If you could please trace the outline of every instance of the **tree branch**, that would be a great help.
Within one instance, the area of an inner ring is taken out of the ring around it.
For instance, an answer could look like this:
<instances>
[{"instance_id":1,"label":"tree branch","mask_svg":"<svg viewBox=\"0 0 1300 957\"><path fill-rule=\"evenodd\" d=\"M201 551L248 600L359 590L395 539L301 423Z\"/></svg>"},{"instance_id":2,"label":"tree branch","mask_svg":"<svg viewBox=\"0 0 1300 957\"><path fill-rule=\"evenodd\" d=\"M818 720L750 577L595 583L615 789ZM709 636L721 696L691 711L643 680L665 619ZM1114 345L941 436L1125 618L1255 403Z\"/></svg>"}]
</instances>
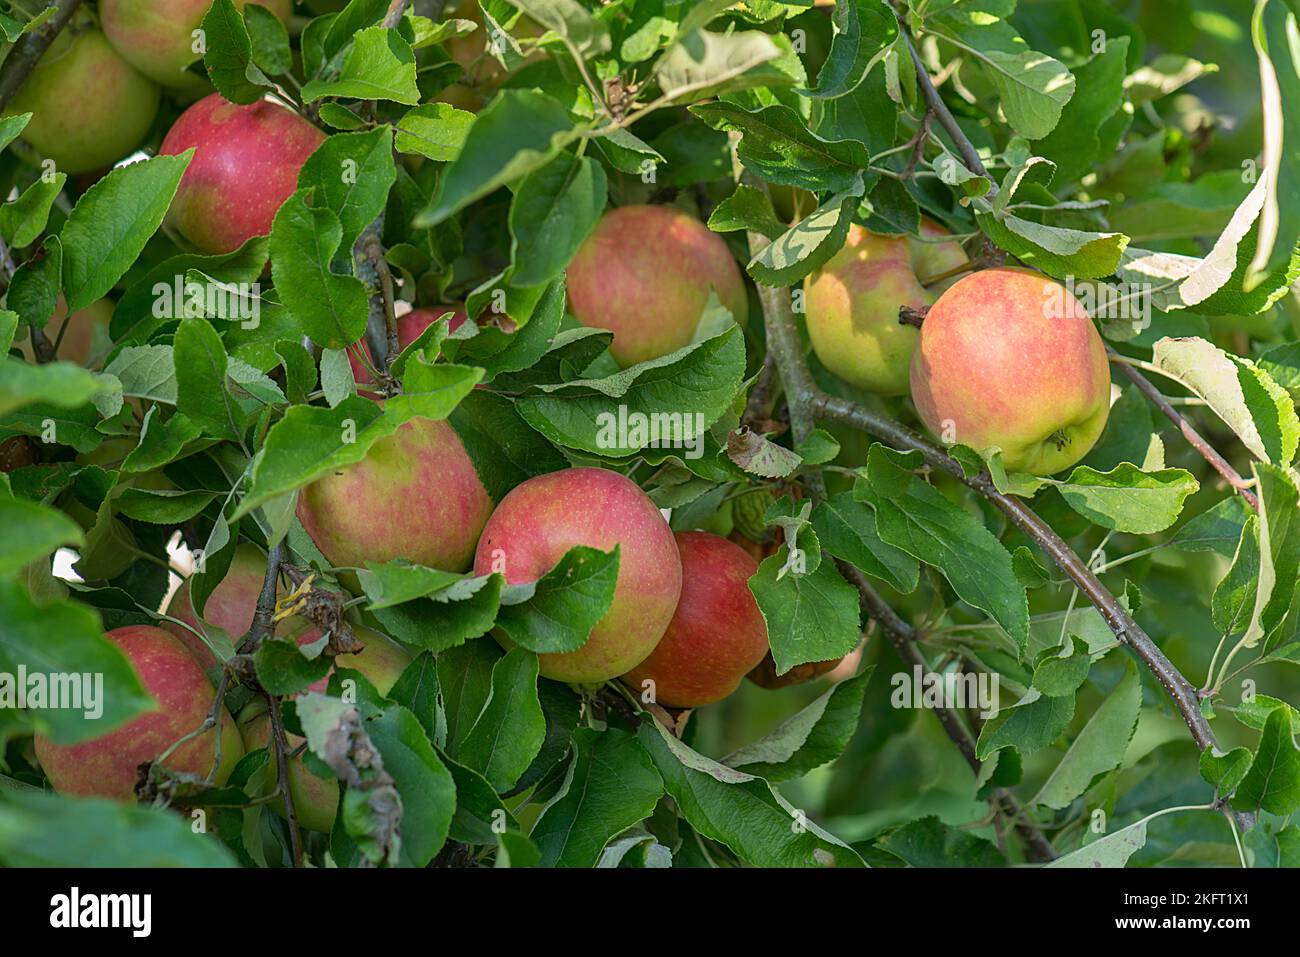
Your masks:
<instances>
[{"instance_id":1,"label":"tree branch","mask_svg":"<svg viewBox=\"0 0 1300 957\"><path fill-rule=\"evenodd\" d=\"M21 37L0 67L0 110L5 109L37 63L76 11L82 0L53 0L47 5L54 8L54 12L48 21Z\"/></svg>"},{"instance_id":2,"label":"tree branch","mask_svg":"<svg viewBox=\"0 0 1300 957\"><path fill-rule=\"evenodd\" d=\"M1174 424L1188 442L1229 484L1255 511L1259 511L1258 497L1249 489L1249 482L1217 451L1140 371L1128 362L1107 344L1107 352L1112 362L1139 390L1142 394Z\"/></svg>"},{"instance_id":3,"label":"tree branch","mask_svg":"<svg viewBox=\"0 0 1300 957\"><path fill-rule=\"evenodd\" d=\"M904 664L912 668L920 668L924 676L933 673L917 644L915 629L894 612L875 590L861 571L847 562L836 560L840 571L858 589L863 613L876 621ZM1009 791L999 788L994 795L997 806L1010 820L1030 850L1032 858L1040 862L1054 860L1057 855L1055 849L1035 824L1027 818L1021 805ZM977 777L981 771L982 763L977 755L975 736L954 710L939 704L932 709L947 734Z\"/></svg>"}]
</instances>

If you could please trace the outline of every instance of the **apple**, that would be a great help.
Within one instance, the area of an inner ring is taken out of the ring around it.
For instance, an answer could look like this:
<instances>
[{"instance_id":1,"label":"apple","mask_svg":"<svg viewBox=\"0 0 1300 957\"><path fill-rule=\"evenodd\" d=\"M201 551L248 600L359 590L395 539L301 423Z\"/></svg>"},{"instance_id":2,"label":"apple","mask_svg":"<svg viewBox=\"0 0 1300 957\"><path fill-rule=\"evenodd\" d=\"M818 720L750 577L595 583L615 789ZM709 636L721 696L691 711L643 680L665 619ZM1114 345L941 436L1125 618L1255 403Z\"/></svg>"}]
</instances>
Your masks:
<instances>
[{"instance_id":1,"label":"apple","mask_svg":"<svg viewBox=\"0 0 1300 957\"><path fill-rule=\"evenodd\" d=\"M266 557L259 548L249 542L237 546L226 575L211 592L204 606L204 621L221 628L236 645L251 626L266 572ZM191 630L171 622L164 622L162 627L174 634L190 651L206 671L217 666L218 660L208 645ZM204 630L191 601L191 583L188 579L178 589L165 613L200 631Z\"/></svg>"},{"instance_id":2,"label":"apple","mask_svg":"<svg viewBox=\"0 0 1300 957\"><path fill-rule=\"evenodd\" d=\"M41 734L35 736L35 752L53 788L63 794L134 800L138 765L154 760L176 742L197 730L211 711L216 693L201 667L182 644L164 630L151 626L126 626L107 632L105 637L122 651L134 668L144 689L158 702L158 709L145 713L95 739L74 745L57 745ZM170 770L206 777L215 758L216 736L211 730L179 746L164 762ZM223 706L220 712L221 759L215 780L218 785L224 783L244 752L236 724Z\"/></svg>"},{"instance_id":3,"label":"apple","mask_svg":"<svg viewBox=\"0 0 1300 957\"><path fill-rule=\"evenodd\" d=\"M445 420L411 419L391 435L377 441L362 461L336 470L301 490L296 511L307 533L335 567L361 567L366 560L381 562L399 558L452 572L469 568L479 536L492 511L492 502L456 431Z\"/></svg>"},{"instance_id":4,"label":"apple","mask_svg":"<svg viewBox=\"0 0 1300 957\"><path fill-rule=\"evenodd\" d=\"M806 323L814 350L825 368L854 386L883 395L901 395L907 393L909 362L919 334L917 328L899 323L900 306L919 308L929 305L934 298L918 283L907 238L876 235L856 224L851 227L844 247L810 277L805 286Z\"/></svg>"},{"instance_id":5,"label":"apple","mask_svg":"<svg viewBox=\"0 0 1300 957\"><path fill-rule=\"evenodd\" d=\"M671 530L659 509L637 485L618 473L600 468L578 467L530 478L507 493L488 521L478 545L474 566L475 573L502 572L509 584L533 583L556 565L571 547L582 545L608 551L620 545L620 559L613 603L591 632L587 643L574 652L539 655L539 672L545 677L580 685L595 685L628 672L651 654L673 616L682 587L682 564Z\"/></svg>"},{"instance_id":6,"label":"apple","mask_svg":"<svg viewBox=\"0 0 1300 957\"><path fill-rule=\"evenodd\" d=\"M160 154L179 154L192 147L196 151L183 177L167 216L181 235L202 252L214 254L232 252L251 237L268 234L278 209L296 189L298 174L303 164L325 138L325 133L288 108L266 100L239 106L214 93L193 104L179 117L163 139Z\"/></svg>"},{"instance_id":7,"label":"apple","mask_svg":"<svg viewBox=\"0 0 1300 957\"><path fill-rule=\"evenodd\" d=\"M918 281L934 294L942 293L959 279L956 275L935 283L930 280L966 264L969 260L959 242L935 242L951 233L929 217L921 216L920 238L908 236L908 245L911 253L913 269Z\"/></svg>"},{"instance_id":8,"label":"apple","mask_svg":"<svg viewBox=\"0 0 1300 957\"><path fill-rule=\"evenodd\" d=\"M338 803L339 781L320 777L307 768L302 757L298 755L288 762L289 789L299 824L309 830L326 833L331 830ZM386 696L411 660L411 656L403 647L380 633L360 625L353 625L353 633L366 644L361 652L336 657L336 666L361 672L382 695ZM257 699L240 711L238 722L245 748L249 751L270 746L270 718L265 699ZM319 629L307 626L295 634L291 628L280 636L294 638L300 646L320 639ZM309 691L324 693L330 681L328 675L310 686ZM269 782L276 779L277 767L273 748L267 772ZM304 739L293 735L286 735L290 752L304 744ZM279 813L283 813L283 802L278 800L271 805Z\"/></svg>"},{"instance_id":9,"label":"apple","mask_svg":"<svg viewBox=\"0 0 1300 957\"><path fill-rule=\"evenodd\" d=\"M767 690L776 690L795 685L806 683L833 671L850 656L818 662L812 662L796 665L783 674L778 674L774 659L769 651L758 664L745 676L753 683Z\"/></svg>"},{"instance_id":10,"label":"apple","mask_svg":"<svg viewBox=\"0 0 1300 957\"><path fill-rule=\"evenodd\" d=\"M108 331L115 304L108 298L99 299L69 317L64 298L59 295L55 310L42 331L52 344L59 342L57 359L98 369L111 344ZM32 343L29 337L21 343L21 349L27 361L35 361ZM67 330L59 341L61 331L66 324Z\"/></svg>"},{"instance_id":11,"label":"apple","mask_svg":"<svg viewBox=\"0 0 1300 957\"><path fill-rule=\"evenodd\" d=\"M397 318L397 328L399 349L404 349L417 339L430 325L447 312L453 312L448 322L448 333L454 332L468 319L463 305L452 306L414 309ZM355 381L360 384L372 384L374 380L369 371L358 359L354 349L362 350L367 360L373 364L368 346L363 338L347 353Z\"/></svg>"},{"instance_id":12,"label":"apple","mask_svg":"<svg viewBox=\"0 0 1300 957\"><path fill-rule=\"evenodd\" d=\"M99 10L104 33L120 55L139 71L161 85L187 92L199 93L212 87L202 78L186 69L203 56L194 50L194 31L198 29L211 4L209 0L101 0ZM251 0L267 8L287 26L292 9L292 0ZM242 12L248 0L234 0L235 7Z\"/></svg>"},{"instance_id":13,"label":"apple","mask_svg":"<svg viewBox=\"0 0 1300 957\"><path fill-rule=\"evenodd\" d=\"M70 174L87 173L118 162L138 146L150 128L159 105L159 88L117 55L103 33L87 24L68 25L38 62L4 111L5 116L31 112L32 117L21 135L36 150L54 162L60 171Z\"/></svg>"},{"instance_id":14,"label":"apple","mask_svg":"<svg viewBox=\"0 0 1300 957\"><path fill-rule=\"evenodd\" d=\"M924 319L910 372L911 394L922 422L946 444L959 442L979 450L999 446L1007 470L1047 475L1060 471L1081 460L1099 439L1109 413L1110 381L1105 345L1083 306L1060 283L1025 269L995 268L966 275L941 296Z\"/></svg>"},{"instance_id":15,"label":"apple","mask_svg":"<svg viewBox=\"0 0 1300 957\"><path fill-rule=\"evenodd\" d=\"M659 357L691 344L712 291L738 322L745 323L748 309L747 293L739 269L724 241L699 221L677 209L662 206L632 205L608 211L583 243L568 268L568 295L572 313L581 324L613 331L612 354L622 367Z\"/></svg>"},{"instance_id":16,"label":"apple","mask_svg":"<svg viewBox=\"0 0 1300 957\"><path fill-rule=\"evenodd\" d=\"M767 625L747 582L758 571L758 562L737 545L720 536L705 532L692 531L675 533L682 566L682 584L679 602L665 633L649 656L621 679L638 694L650 689L657 704L677 708L692 708L718 701L734 692L744 677L763 660L769 649Z\"/></svg>"}]
</instances>

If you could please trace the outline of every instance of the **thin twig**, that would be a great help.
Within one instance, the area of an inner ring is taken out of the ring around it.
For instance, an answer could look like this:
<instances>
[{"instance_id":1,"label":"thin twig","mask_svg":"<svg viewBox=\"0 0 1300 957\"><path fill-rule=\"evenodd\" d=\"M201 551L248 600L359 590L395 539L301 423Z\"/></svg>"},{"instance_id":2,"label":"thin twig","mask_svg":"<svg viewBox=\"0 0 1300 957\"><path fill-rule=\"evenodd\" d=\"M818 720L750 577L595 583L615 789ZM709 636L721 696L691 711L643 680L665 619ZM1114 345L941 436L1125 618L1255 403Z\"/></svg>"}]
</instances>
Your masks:
<instances>
[{"instance_id":1,"label":"thin twig","mask_svg":"<svg viewBox=\"0 0 1300 957\"><path fill-rule=\"evenodd\" d=\"M1187 441L1229 484L1255 511L1259 511L1258 497L1249 489L1250 484L1190 423L1141 372L1107 345L1107 352L1113 364L1138 388L1141 393L1175 425Z\"/></svg>"},{"instance_id":2,"label":"thin twig","mask_svg":"<svg viewBox=\"0 0 1300 957\"><path fill-rule=\"evenodd\" d=\"M268 704L271 728L272 741L276 755L278 788L282 795L287 826L290 834L292 862L294 867L301 867L303 854L301 837L297 822L297 818L289 783L289 750L279 699L274 695L266 691L265 696Z\"/></svg>"},{"instance_id":3,"label":"thin twig","mask_svg":"<svg viewBox=\"0 0 1300 957\"><path fill-rule=\"evenodd\" d=\"M385 326L386 340L386 354L382 361L375 363L386 376L400 352L397 318L395 312L395 286L391 271L385 258L383 247L376 227L372 225L362 237L362 249L365 257L374 269L380 283L380 297Z\"/></svg>"},{"instance_id":4,"label":"thin twig","mask_svg":"<svg viewBox=\"0 0 1300 957\"><path fill-rule=\"evenodd\" d=\"M47 6L53 6L54 12L47 21L21 38L0 66L0 111L7 107L39 60L71 18L82 0L54 0Z\"/></svg>"},{"instance_id":5,"label":"thin twig","mask_svg":"<svg viewBox=\"0 0 1300 957\"><path fill-rule=\"evenodd\" d=\"M918 648L916 630L898 616L875 590L862 572L847 562L836 561L840 571L858 589L863 613L876 621L904 664L913 669L919 668L925 676L933 671ZM995 799L1001 811L1009 818L1037 861L1042 862L1053 860L1057 855L1051 844L1035 824L1028 819L1018 801L1005 788L995 791ZM980 775L982 763L978 757L975 737L954 709L939 704L932 709L949 738L958 749L976 776Z\"/></svg>"},{"instance_id":6,"label":"thin twig","mask_svg":"<svg viewBox=\"0 0 1300 957\"><path fill-rule=\"evenodd\" d=\"M238 650L240 654L250 654L256 650L262 642L274 636L275 620L274 620L279 571L284 551L283 541L269 548L267 566L262 588L256 603L254 617L249 629L240 643Z\"/></svg>"}]
</instances>

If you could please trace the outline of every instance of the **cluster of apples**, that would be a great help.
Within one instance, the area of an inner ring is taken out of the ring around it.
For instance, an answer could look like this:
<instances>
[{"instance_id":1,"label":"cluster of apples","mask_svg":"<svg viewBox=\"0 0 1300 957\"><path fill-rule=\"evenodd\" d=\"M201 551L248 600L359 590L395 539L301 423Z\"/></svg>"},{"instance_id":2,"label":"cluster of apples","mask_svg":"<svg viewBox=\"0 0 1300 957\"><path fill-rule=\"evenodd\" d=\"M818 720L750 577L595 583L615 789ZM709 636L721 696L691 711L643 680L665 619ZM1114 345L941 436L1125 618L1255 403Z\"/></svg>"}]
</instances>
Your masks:
<instances>
[{"instance_id":1,"label":"cluster of apples","mask_svg":"<svg viewBox=\"0 0 1300 957\"><path fill-rule=\"evenodd\" d=\"M943 241L944 229L924 219L920 237L881 236L854 224L844 247L807 281L805 301L807 327L815 353L828 370L859 389L885 396L910 394L922 423L946 444L958 442L979 450L1000 447L1007 469L1048 475L1080 461L1099 439L1109 415L1110 383L1105 346L1084 307L1064 286L1030 270L1011 268L984 269L957 279L950 278L967 260L958 243ZM927 311L920 327L899 322L900 306Z\"/></svg>"}]
</instances>

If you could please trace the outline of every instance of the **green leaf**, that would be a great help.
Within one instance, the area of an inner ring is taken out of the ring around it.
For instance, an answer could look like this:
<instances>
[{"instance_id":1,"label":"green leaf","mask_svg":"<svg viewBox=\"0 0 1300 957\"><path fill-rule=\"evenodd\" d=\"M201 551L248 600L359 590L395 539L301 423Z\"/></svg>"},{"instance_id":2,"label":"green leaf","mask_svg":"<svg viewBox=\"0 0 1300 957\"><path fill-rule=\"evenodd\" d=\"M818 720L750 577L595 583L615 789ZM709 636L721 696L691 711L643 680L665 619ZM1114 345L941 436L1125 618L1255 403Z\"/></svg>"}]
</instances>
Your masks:
<instances>
[{"instance_id":1,"label":"green leaf","mask_svg":"<svg viewBox=\"0 0 1300 957\"><path fill-rule=\"evenodd\" d=\"M445 103L430 103L413 108L404 114L396 125L394 145L399 152L421 155L438 162L449 162L455 159L463 148L469 130L476 116L472 113L457 109Z\"/></svg>"},{"instance_id":2,"label":"green leaf","mask_svg":"<svg viewBox=\"0 0 1300 957\"><path fill-rule=\"evenodd\" d=\"M544 808L530 836L541 852L539 867L594 867L611 838L650 815L663 793L663 782L639 739L613 727L601 733L584 727L573 734L574 754L558 793Z\"/></svg>"},{"instance_id":3,"label":"green leaf","mask_svg":"<svg viewBox=\"0 0 1300 957\"><path fill-rule=\"evenodd\" d=\"M1261 369L1249 360L1228 354L1202 338L1163 338L1156 342L1153 351L1153 364L1204 400L1257 458L1276 465L1287 466L1294 460L1300 439L1300 418L1289 395Z\"/></svg>"},{"instance_id":4,"label":"green leaf","mask_svg":"<svg viewBox=\"0 0 1300 957\"><path fill-rule=\"evenodd\" d=\"M1069 506L1098 525L1121 532L1136 534L1150 534L1164 530L1176 521L1187 498L1199 489L1199 484L1189 472L1181 469L1165 469L1149 473L1126 461L1105 474L1086 466L1077 466L1066 480L1053 482Z\"/></svg>"},{"instance_id":5,"label":"green leaf","mask_svg":"<svg viewBox=\"0 0 1300 957\"><path fill-rule=\"evenodd\" d=\"M273 278L283 302L293 313L312 340L323 348L342 349L361 338L368 319L368 297L366 288L355 276L334 274L329 266L342 243L343 227L338 216L329 209L307 206L307 191L300 190L287 199L275 216L270 239Z\"/></svg>"},{"instance_id":6,"label":"green leaf","mask_svg":"<svg viewBox=\"0 0 1300 957\"><path fill-rule=\"evenodd\" d=\"M0 500L0 528L4 529L3 538L0 542L0 577L9 577L17 574L27 564L52 553L60 546L66 545L75 547L82 543L83 538L80 526L61 512L27 500L3 496Z\"/></svg>"},{"instance_id":7,"label":"green leaf","mask_svg":"<svg viewBox=\"0 0 1300 957\"><path fill-rule=\"evenodd\" d=\"M1062 112L1060 121L1051 134L1037 142L1033 147L1038 154L1055 162L1057 166L1056 182L1063 185L1076 183L1100 162L1110 158L1117 142L1102 142L1101 136L1111 119L1123 106L1126 64L1130 41L1126 35L1107 39L1103 50L1073 71L1076 83L1075 90Z\"/></svg>"},{"instance_id":8,"label":"green leaf","mask_svg":"<svg viewBox=\"0 0 1300 957\"><path fill-rule=\"evenodd\" d=\"M203 58L205 70L216 88L226 99L239 104L250 104L260 99L271 86L270 82L253 63L253 49L247 25L240 11L231 0L215 0L204 16L200 25L206 44L206 51Z\"/></svg>"},{"instance_id":9,"label":"green leaf","mask_svg":"<svg viewBox=\"0 0 1300 957\"><path fill-rule=\"evenodd\" d=\"M314 658L307 658L296 642L285 639L272 639L261 643L253 655L258 680L269 693L282 696L298 694L327 675L333 666L333 656L321 654Z\"/></svg>"},{"instance_id":10,"label":"green leaf","mask_svg":"<svg viewBox=\"0 0 1300 957\"><path fill-rule=\"evenodd\" d=\"M83 193L61 230L63 288L69 314L79 311L105 295L131 267L161 223L193 154L188 151L180 155L162 155L112 170Z\"/></svg>"},{"instance_id":11,"label":"green leaf","mask_svg":"<svg viewBox=\"0 0 1300 957\"><path fill-rule=\"evenodd\" d=\"M1057 697L1045 695L1035 688L1030 688L1016 705L1001 708L998 713L984 724L977 743L977 755L982 762L1002 748L1011 747L1023 755L1033 753L1049 745L1061 735L1073 716L1076 702L1073 694Z\"/></svg>"},{"instance_id":12,"label":"green leaf","mask_svg":"<svg viewBox=\"0 0 1300 957\"><path fill-rule=\"evenodd\" d=\"M61 408L78 409L104 390L106 382L79 366L63 361L37 365L6 355L0 357L0 416L6 416L15 410L31 406L35 403L47 403Z\"/></svg>"},{"instance_id":13,"label":"green leaf","mask_svg":"<svg viewBox=\"0 0 1300 957\"><path fill-rule=\"evenodd\" d=\"M1115 271L1128 244L1128 237L1119 232L1093 232L1043 224L1008 213L994 214L977 209L976 220L982 231L997 245L1055 278L1062 279L1072 276L1079 279L1089 279L1107 276Z\"/></svg>"},{"instance_id":14,"label":"green leaf","mask_svg":"<svg viewBox=\"0 0 1300 957\"><path fill-rule=\"evenodd\" d=\"M765 236L770 240L775 240L787 231L787 226L778 219L767 194L751 185L739 184L732 195L725 199L714 208L708 219L707 227L716 232L729 232L743 230L753 231Z\"/></svg>"},{"instance_id":15,"label":"green leaf","mask_svg":"<svg viewBox=\"0 0 1300 957\"><path fill-rule=\"evenodd\" d=\"M312 79L302 89L303 103L309 103L327 97L367 100L384 100L413 106L421 101L416 81L416 63L411 47L398 30L377 25L364 28L355 34L351 48L345 56L337 79L330 80Z\"/></svg>"},{"instance_id":16,"label":"green leaf","mask_svg":"<svg viewBox=\"0 0 1300 957\"><path fill-rule=\"evenodd\" d=\"M558 564L534 583L507 587L502 596L502 607L496 623L512 642L537 653L565 653L575 651L585 645L592 629L604 616L613 600L619 567L619 546L607 553L584 546L575 546L565 553Z\"/></svg>"},{"instance_id":17,"label":"green leaf","mask_svg":"<svg viewBox=\"0 0 1300 957\"><path fill-rule=\"evenodd\" d=\"M1132 855L1146 846L1148 818L1144 818L1133 824L1099 838L1079 849L1048 863L1046 867L1067 868L1124 868Z\"/></svg>"},{"instance_id":18,"label":"green leaf","mask_svg":"<svg viewBox=\"0 0 1300 957\"><path fill-rule=\"evenodd\" d=\"M726 845L746 863L759 867L860 867L864 864L856 852L793 807L766 781L709 759L672 736L657 721L642 720L637 737L652 758L667 791L691 826L704 836Z\"/></svg>"},{"instance_id":19,"label":"green leaf","mask_svg":"<svg viewBox=\"0 0 1300 957\"><path fill-rule=\"evenodd\" d=\"M1261 810L1280 815L1292 814L1300 808L1300 752L1295 743L1287 708L1276 708L1269 714L1251 767L1237 788L1232 803L1239 810L1257 811Z\"/></svg>"},{"instance_id":20,"label":"green leaf","mask_svg":"<svg viewBox=\"0 0 1300 957\"><path fill-rule=\"evenodd\" d=\"M1256 3L1251 31L1260 66L1260 83L1263 94L1264 147L1262 157L1261 183L1266 184L1266 195L1258 222L1258 237L1245 279L1245 288L1249 290L1278 272L1289 272L1300 233L1300 215L1294 198L1300 194L1300 120L1284 104L1293 103L1300 94L1300 47L1296 35L1296 3Z\"/></svg>"},{"instance_id":21,"label":"green leaf","mask_svg":"<svg viewBox=\"0 0 1300 957\"><path fill-rule=\"evenodd\" d=\"M438 224L460 209L500 187L547 164L567 145L583 134L584 128L575 126L568 112L560 102L536 90L505 89L479 113L465 138L464 147L446 169L434 202L416 217L415 227L426 228Z\"/></svg>"},{"instance_id":22,"label":"green leaf","mask_svg":"<svg viewBox=\"0 0 1300 957\"><path fill-rule=\"evenodd\" d=\"M529 17L570 42L584 58L610 51L611 44L608 27L605 22L595 17L576 0L508 0L511 4Z\"/></svg>"},{"instance_id":23,"label":"green leaf","mask_svg":"<svg viewBox=\"0 0 1300 957\"><path fill-rule=\"evenodd\" d=\"M1220 752L1217 748L1208 747L1200 754L1199 767L1202 778L1215 787L1218 792L1225 795L1233 793L1247 774L1252 764L1254 755L1247 747L1237 747L1228 752Z\"/></svg>"},{"instance_id":24,"label":"green leaf","mask_svg":"<svg viewBox=\"0 0 1300 957\"><path fill-rule=\"evenodd\" d=\"M782 56L781 48L767 35L758 31L736 31L723 34L696 28L685 34L664 53L655 66L654 73L663 97L676 103L706 99L725 92L761 86L777 86L791 82L791 78L780 69L763 67Z\"/></svg>"},{"instance_id":25,"label":"green leaf","mask_svg":"<svg viewBox=\"0 0 1300 957\"><path fill-rule=\"evenodd\" d=\"M565 383L536 387L541 394L527 394L516 401L516 408L524 420L556 444L612 458L632 455L646 448L690 448L729 407L740 387L744 371L744 337L734 325L718 336L685 347L660 358L643 362L599 379L576 379ZM634 415L647 423L660 423L658 446L651 446L651 429L628 429L626 435L619 435L618 421L631 422Z\"/></svg>"},{"instance_id":26,"label":"green leaf","mask_svg":"<svg viewBox=\"0 0 1300 957\"><path fill-rule=\"evenodd\" d=\"M725 101L692 106L690 111L715 129L742 133L738 151L742 163L769 182L800 187L819 192L838 192L852 188L864 169L870 166L870 154L863 143L853 140L827 140L810 131L801 116L789 107L777 104L752 112Z\"/></svg>"},{"instance_id":27,"label":"green leaf","mask_svg":"<svg viewBox=\"0 0 1300 957\"><path fill-rule=\"evenodd\" d=\"M236 861L217 839L194 833L189 820L168 811L97 798L76 798L47 794L0 790L0 864L10 868L79 867L97 868L168 867L224 868L237 866Z\"/></svg>"},{"instance_id":28,"label":"green leaf","mask_svg":"<svg viewBox=\"0 0 1300 957\"><path fill-rule=\"evenodd\" d=\"M947 499L934 488L907 470L913 459L876 444L868 452L867 483L859 483L855 497L865 497L876 513L876 528L881 540L938 569L964 601L988 613L1022 649L1028 640L1028 606L1024 587L1016 578L1010 552L971 514Z\"/></svg>"},{"instance_id":29,"label":"green leaf","mask_svg":"<svg viewBox=\"0 0 1300 957\"><path fill-rule=\"evenodd\" d=\"M513 648L492 669L491 691L482 711L458 748L457 757L465 765L481 773L499 793L509 790L537 755L545 738L546 726L537 691L538 661L536 654L521 648Z\"/></svg>"},{"instance_id":30,"label":"green leaf","mask_svg":"<svg viewBox=\"0 0 1300 957\"><path fill-rule=\"evenodd\" d=\"M898 33L896 23L879 0L852 0L835 4L832 14L834 31L829 52L819 71L816 88L804 94L814 99L830 99L844 96L855 90L882 55L883 49Z\"/></svg>"},{"instance_id":31,"label":"green leaf","mask_svg":"<svg viewBox=\"0 0 1300 957\"><path fill-rule=\"evenodd\" d=\"M342 229L341 249L350 250L357 238L383 212L396 175L393 153L393 135L391 127L381 126L367 132L334 134L326 139L304 163L298 178L299 189L314 188L313 206L327 208L337 216Z\"/></svg>"},{"instance_id":32,"label":"green leaf","mask_svg":"<svg viewBox=\"0 0 1300 957\"><path fill-rule=\"evenodd\" d=\"M244 5L243 14L251 45L253 62L268 75L275 76L289 73L293 65L288 33L283 22L265 6L251 2Z\"/></svg>"},{"instance_id":33,"label":"green leaf","mask_svg":"<svg viewBox=\"0 0 1300 957\"><path fill-rule=\"evenodd\" d=\"M86 701L87 708L41 708L28 711L39 729L59 745L75 744L104 735L156 705L141 685L129 661L116 646L103 637L97 616L84 604L63 600L37 606L19 582L0 579L0 672L13 677L21 665L28 674L89 674L103 677L102 689L96 677L97 707ZM103 712L93 717L87 715L98 707Z\"/></svg>"},{"instance_id":34,"label":"green leaf","mask_svg":"<svg viewBox=\"0 0 1300 957\"><path fill-rule=\"evenodd\" d=\"M784 544L779 552L763 560L748 584L763 614L778 676L800 664L838 659L855 647L861 635L858 591L843 579L831 561L819 561L813 571L802 573L796 570L783 573L790 560L789 546Z\"/></svg>"},{"instance_id":35,"label":"green leaf","mask_svg":"<svg viewBox=\"0 0 1300 957\"><path fill-rule=\"evenodd\" d=\"M929 22L935 31L972 57L996 92L1003 112L1014 130L1030 139L1040 139L1047 136L1057 125L1075 89L1075 78L1059 61L1029 48L1016 31L1002 21L989 22L973 10L961 6L954 14L941 16Z\"/></svg>"},{"instance_id":36,"label":"green leaf","mask_svg":"<svg viewBox=\"0 0 1300 957\"><path fill-rule=\"evenodd\" d=\"M733 752L722 760L724 764L773 782L795 779L839 757L857 730L863 697L873 669L869 667L860 674L838 684L762 738Z\"/></svg>"},{"instance_id":37,"label":"green leaf","mask_svg":"<svg viewBox=\"0 0 1300 957\"><path fill-rule=\"evenodd\" d=\"M1175 53L1161 53L1125 78L1124 87L1129 99L1135 104L1155 101L1174 92L1204 75L1218 72L1218 66L1211 63L1203 63L1184 55Z\"/></svg>"},{"instance_id":38,"label":"green leaf","mask_svg":"<svg viewBox=\"0 0 1300 957\"><path fill-rule=\"evenodd\" d=\"M607 182L602 167L592 159L563 152L547 165L528 174L519 184L510 208L509 225L512 241L513 282L524 287L546 283L561 274L583 241L595 226L606 206Z\"/></svg>"},{"instance_id":39,"label":"green leaf","mask_svg":"<svg viewBox=\"0 0 1300 957\"><path fill-rule=\"evenodd\" d=\"M245 416L232 394L227 375L228 357L221 339L209 323L202 319L183 319L176 333L173 345L177 387L177 409L207 433L215 437L238 441L242 438Z\"/></svg>"},{"instance_id":40,"label":"green leaf","mask_svg":"<svg viewBox=\"0 0 1300 957\"><path fill-rule=\"evenodd\" d=\"M828 198L819 207L760 250L747 265L747 271L756 281L768 286L783 287L793 285L826 262L842 248L859 202L865 191L865 182L859 177L851 187Z\"/></svg>"},{"instance_id":41,"label":"green leaf","mask_svg":"<svg viewBox=\"0 0 1300 957\"><path fill-rule=\"evenodd\" d=\"M990 841L945 824L937 816L928 816L908 823L888 833L881 841L881 846L913 867L941 867L982 868L1006 866L1006 860Z\"/></svg>"},{"instance_id":42,"label":"green leaf","mask_svg":"<svg viewBox=\"0 0 1300 957\"><path fill-rule=\"evenodd\" d=\"M1133 661L1128 660L1123 678L1080 731L1030 803L1058 809L1067 807L1084 792L1095 778L1120 766L1137 726L1142 696L1140 679Z\"/></svg>"},{"instance_id":43,"label":"green leaf","mask_svg":"<svg viewBox=\"0 0 1300 957\"><path fill-rule=\"evenodd\" d=\"M67 178L67 173L59 172L49 179L42 178L33 183L16 199L0 206L0 235L14 248L26 247L35 241L46 228L51 207L62 190Z\"/></svg>"},{"instance_id":44,"label":"green leaf","mask_svg":"<svg viewBox=\"0 0 1300 957\"><path fill-rule=\"evenodd\" d=\"M855 500L851 492L842 492L828 498L813 510L812 522L823 547L833 555L848 562L864 572L885 582L902 593L911 593L919 582L919 564L911 554L882 541L876 529L875 513L870 507Z\"/></svg>"}]
</instances>

